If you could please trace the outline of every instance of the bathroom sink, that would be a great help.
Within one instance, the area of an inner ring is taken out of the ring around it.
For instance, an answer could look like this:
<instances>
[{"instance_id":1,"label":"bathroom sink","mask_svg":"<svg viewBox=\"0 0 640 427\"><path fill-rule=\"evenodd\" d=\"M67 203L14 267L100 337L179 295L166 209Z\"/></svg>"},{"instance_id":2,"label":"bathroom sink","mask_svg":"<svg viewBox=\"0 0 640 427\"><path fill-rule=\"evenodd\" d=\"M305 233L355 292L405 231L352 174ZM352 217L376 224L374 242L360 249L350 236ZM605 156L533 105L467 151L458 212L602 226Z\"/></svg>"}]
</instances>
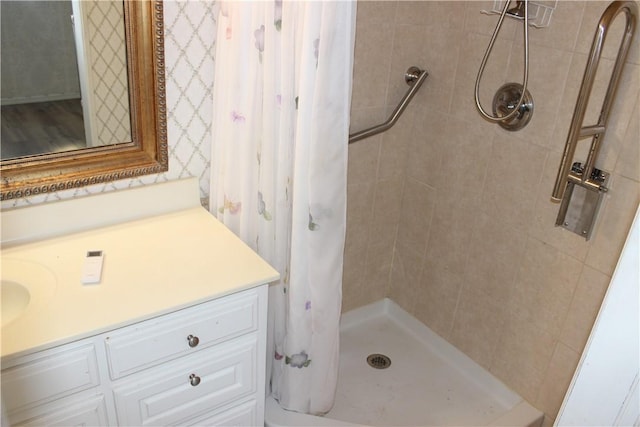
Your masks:
<instances>
[{"instance_id":1,"label":"bathroom sink","mask_svg":"<svg viewBox=\"0 0 640 427\"><path fill-rule=\"evenodd\" d=\"M25 310L29 304L30 299L30 294L27 288L16 282L9 280L3 280L0 282L1 316L1 325L3 326L9 323L21 315Z\"/></svg>"},{"instance_id":2,"label":"bathroom sink","mask_svg":"<svg viewBox=\"0 0 640 427\"><path fill-rule=\"evenodd\" d=\"M0 268L1 327L3 328L21 317L38 310L49 302L55 293L56 281L54 274L46 267L38 263L24 260L1 258Z\"/></svg>"}]
</instances>

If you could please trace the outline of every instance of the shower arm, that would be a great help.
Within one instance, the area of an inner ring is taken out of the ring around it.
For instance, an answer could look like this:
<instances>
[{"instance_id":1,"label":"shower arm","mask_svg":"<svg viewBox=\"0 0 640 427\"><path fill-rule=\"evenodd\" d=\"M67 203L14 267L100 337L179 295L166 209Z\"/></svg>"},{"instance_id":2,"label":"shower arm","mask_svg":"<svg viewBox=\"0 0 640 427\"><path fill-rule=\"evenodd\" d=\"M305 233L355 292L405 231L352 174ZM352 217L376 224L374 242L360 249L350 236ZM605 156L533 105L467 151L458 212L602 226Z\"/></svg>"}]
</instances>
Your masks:
<instances>
[{"instance_id":1,"label":"shower arm","mask_svg":"<svg viewBox=\"0 0 640 427\"><path fill-rule=\"evenodd\" d=\"M475 86L475 101L477 109L485 119L494 122L500 122L507 121L516 116L520 113L520 108L526 96L528 81L529 55L528 36L528 0L523 0L525 5L524 10L524 70L521 96L516 105L510 113L505 116L500 117L496 117L489 114L482 107L479 97L479 89L481 78L490 54L501 27L509 6L511 0L506 0L505 5L500 15L499 19L481 63L477 76Z\"/></svg>"},{"instance_id":2,"label":"shower arm","mask_svg":"<svg viewBox=\"0 0 640 427\"><path fill-rule=\"evenodd\" d=\"M392 127L397 121L406 108L408 104L428 76L428 72L417 67L410 67L405 74L405 81L410 87L398 105L386 121L383 123L366 129L349 135L349 144L353 143L385 131Z\"/></svg>"}]
</instances>

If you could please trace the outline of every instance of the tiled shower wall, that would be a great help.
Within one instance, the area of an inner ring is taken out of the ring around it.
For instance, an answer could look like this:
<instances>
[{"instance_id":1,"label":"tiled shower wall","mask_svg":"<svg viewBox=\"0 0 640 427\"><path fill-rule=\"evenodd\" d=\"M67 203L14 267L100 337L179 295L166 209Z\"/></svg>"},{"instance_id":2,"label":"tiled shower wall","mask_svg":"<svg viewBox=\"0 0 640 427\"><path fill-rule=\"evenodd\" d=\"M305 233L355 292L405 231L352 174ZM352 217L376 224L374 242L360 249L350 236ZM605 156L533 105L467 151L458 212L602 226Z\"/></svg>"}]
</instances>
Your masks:
<instances>
[{"instance_id":1,"label":"tiled shower wall","mask_svg":"<svg viewBox=\"0 0 640 427\"><path fill-rule=\"evenodd\" d=\"M483 120L475 109L473 97L476 74L497 18L479 13L494 3L479 1L358 1L354 89L352 104L352 132L382 121L407 90L402 75L411 64L426 68L430 75L396 126L386 133L356 143L349 148L348 217L344 280L344 311L389 296L545 413L548 424L556 416L600 305L640 198L640 128L640 34L636 36L618 92L599 167L612 173L609 193L591 241L554 226L558 205L549 201L595 26L608 1L559 1L549 28L530 30L530 91L535 99L534 115L526 129L511 133ZM522 80L522 31L520 22L506 20L481 82L483 104L489 109L494 91L505 82ZM621 32L611 32L601 68L610 71ZM600 72L591 103L603 98L605 74ZM596 105L591 106L585 125L594 124Z\"/></svg>"}]
</instances>

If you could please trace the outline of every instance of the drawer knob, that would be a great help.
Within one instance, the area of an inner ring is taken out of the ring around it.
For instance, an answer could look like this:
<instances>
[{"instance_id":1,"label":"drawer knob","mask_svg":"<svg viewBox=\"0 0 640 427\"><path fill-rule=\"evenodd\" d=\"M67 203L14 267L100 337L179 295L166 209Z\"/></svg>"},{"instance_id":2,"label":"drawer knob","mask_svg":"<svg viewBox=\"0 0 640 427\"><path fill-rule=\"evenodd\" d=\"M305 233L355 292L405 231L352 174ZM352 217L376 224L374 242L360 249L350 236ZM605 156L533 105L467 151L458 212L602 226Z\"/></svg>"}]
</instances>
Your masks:
<instances>
[{"instance_id":1,"label":"drawer knob","mask_svg":"<svg viewBox=\"0 0 640 427\"><path fill-rule=\"evenodd\" d=\"M190 382L191 386L196 386L200 384L201 380L201 378L195 374L191 374L189 377Z\"/></svg>"},{"instance_id":2,"label":"drawer knob","mask_svg":"<svg viewBox=\"0 0 640 427\"><path fill-rule=\"evenodd\" d=\"M192 335L188 335L187 339L188 341L189 346L193 348L197 346L199 343L199 338L196 336Z\"/></svg>"}]
</instances>

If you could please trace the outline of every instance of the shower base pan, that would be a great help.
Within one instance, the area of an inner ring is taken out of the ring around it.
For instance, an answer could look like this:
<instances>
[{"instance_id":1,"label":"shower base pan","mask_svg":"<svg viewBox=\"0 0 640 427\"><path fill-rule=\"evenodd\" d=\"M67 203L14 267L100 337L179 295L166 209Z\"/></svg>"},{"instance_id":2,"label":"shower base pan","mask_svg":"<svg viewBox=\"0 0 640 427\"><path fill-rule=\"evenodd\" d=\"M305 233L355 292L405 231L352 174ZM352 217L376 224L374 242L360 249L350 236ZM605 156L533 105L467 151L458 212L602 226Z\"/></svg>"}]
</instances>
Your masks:
<instances>
[{"instance_id":1,"label":"shower base pan","mask_svg":"<svg viewBox=\"0 0 640 427\"><path fill-rule=\"evenodd\" d=\"M390 300L385 300L345 313L341 321L341 353L336 402L332 410L322 418L282 410L270 396L266 403L265 425L269 427L300 426L520 426L538 427L542 424L543 413L533 407L488 372ZM384 362L383 367L370 365L366 360L371 355L388 357L390 363Z\"/></svg>"}]
</instances>

